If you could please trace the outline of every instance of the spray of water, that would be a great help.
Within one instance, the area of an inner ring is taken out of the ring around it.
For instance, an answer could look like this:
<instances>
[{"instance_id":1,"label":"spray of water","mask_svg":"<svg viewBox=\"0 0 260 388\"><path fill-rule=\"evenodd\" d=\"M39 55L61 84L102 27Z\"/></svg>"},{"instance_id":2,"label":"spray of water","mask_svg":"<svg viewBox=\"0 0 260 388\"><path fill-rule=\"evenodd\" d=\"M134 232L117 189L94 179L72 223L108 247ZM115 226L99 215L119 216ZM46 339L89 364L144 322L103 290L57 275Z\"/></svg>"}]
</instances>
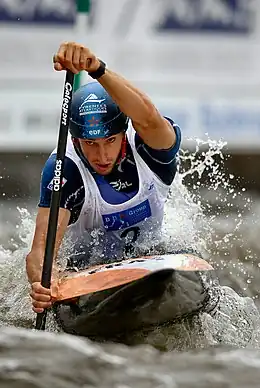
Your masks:
<instances>
[{"instance_id":1,"label":"spray of water","mask_svg":"<svg viewBox=\"0 0 260 388\"><path fill-rule=\"evenodd\" d=\"M237 190L235 186L235 178L231 175L227 176L224 170L224 161L223 150L225 143L221 141L190 139L195 148L194 152L180 151L180 170L172 185L166 205L163 229L163 248L169 252L187 248L200 253L212 263L215 268L222 270L231 267L237 279L241 278L245 279L240 288L246 290L252 278L245 265L244 261L238 261L237 248L246 244L243 240L244 224L251 209L252 201L246 194L244 189ZM16 228L16 232L8 249L0 245L0 264L2 272L0 283L1 295L1 304L0 321L2 325L10 325L32 327L36 315L32 312L28 293L29 288L25 272L25 257L29 250L34 229L35 215L24 209L18 208L20 221ZM242 297L228 287L222 287L222 301L219 309L214 317L203 314L200 318L200 328L211 344L222 342L244 346L254 340L254 345L259 342L257 338L259 317L256 307L251 298ZM244 258L249 263L253 259L249 244L245 248L246 254ZM169 330L164 338L170 338Z\"/></svg>"},{"instance_id":2,"label":"spray of water","mask_svg":"<svg viewBox=\"0 0 260 388\"><path fill-rule=\"evenodd\" d=\"M0 286L1 292L0 296L1 300L1 304L0 321L2 325L31 326L34 319L35 318L31 308L29 296L29 286L26 275L25 268L25 258L32 239L34 227L34 221L28 210L17 208L20 215L20 223L16 225L15 235L12 239L9 249L6 249L2 246L0 246L0 266L2 275L0 279Z\"/></svg>"}]
</instances>

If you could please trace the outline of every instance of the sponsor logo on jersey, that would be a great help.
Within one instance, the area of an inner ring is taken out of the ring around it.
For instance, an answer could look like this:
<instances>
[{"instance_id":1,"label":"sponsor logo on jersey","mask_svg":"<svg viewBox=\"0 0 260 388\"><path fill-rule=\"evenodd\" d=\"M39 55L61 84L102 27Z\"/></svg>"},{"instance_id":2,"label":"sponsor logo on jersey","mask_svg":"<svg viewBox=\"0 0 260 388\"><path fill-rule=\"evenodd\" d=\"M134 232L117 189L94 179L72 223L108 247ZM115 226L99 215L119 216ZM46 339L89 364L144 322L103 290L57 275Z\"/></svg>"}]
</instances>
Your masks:
<instances>
[{"instance_id":1,"label":"sponsor logo on jersey","mask_svg":"<svg viewBox=\"0 0 260 388\"><path fill-rule=\"evenodd\" d=\"M137 224L152 216L151 215L151 210L150 205L148 200L146 200L141 203L135 206L123 211L110 214L102 215L103 223L106 229L111 231L114 230L118 230L127 228Z\"/></svg>"},{"instance_id":2,"label":"sponsor logo on jersey","mask_svg":"<svg viewBox=\"0 0 260 388\"><path fill-rule=\"evenodd\" d=\"M62 164L62 160L58 159L56 161L54 173L54 177L53 178L50 182L47 187L50 190L59 191L60 187L61 175ZM67 181L66 178L63 178L61 187L63 187Z\"/></svg>"}]
</instances>

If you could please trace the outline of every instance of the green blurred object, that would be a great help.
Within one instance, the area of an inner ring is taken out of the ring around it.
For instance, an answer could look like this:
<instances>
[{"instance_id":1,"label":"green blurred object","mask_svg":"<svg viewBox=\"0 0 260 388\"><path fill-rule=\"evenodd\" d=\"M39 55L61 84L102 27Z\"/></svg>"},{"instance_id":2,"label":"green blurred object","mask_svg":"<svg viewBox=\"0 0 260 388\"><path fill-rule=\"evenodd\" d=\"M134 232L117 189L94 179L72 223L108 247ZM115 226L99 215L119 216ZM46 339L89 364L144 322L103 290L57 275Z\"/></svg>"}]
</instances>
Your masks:
<instances>
[{"instance_id":1,"label":"green blurred object","mask_svg":"<svg viewBox=\"0 0 260 388\"><path fill-rule=\"evenodd\" d=\"M79 19L82 15L85 16L85 21L87 24L87 17L89 13L91 4L91 0L77 0L77 15L76 24L80 25L79 20ZM76 74L74 78L74 82L73 89L75 92L81 85L81 72L77 74ZM80 29L78 25L78 30L80 30Z\"/></svg>"},{"instance_id":2,"label":"green blurred object","mask_svg":"<svg viewBox=\"0 0 260 388\"><path fill-rule=\"evenodd\" d=\"M77 12L82 13L88 13L90 9L90 0L77 0Z\"/></svg>"},{"instance_id":3,"label":"green blurred object","mask_svg":"<svg viewBox=\"0 0 260 388\"><path fill-rule=\"evenodd\" d=\"M76 91L81 85L81 72L77 74L76 74L74 79L73 90L74 91Z\"/></svg>"}]
</instances>

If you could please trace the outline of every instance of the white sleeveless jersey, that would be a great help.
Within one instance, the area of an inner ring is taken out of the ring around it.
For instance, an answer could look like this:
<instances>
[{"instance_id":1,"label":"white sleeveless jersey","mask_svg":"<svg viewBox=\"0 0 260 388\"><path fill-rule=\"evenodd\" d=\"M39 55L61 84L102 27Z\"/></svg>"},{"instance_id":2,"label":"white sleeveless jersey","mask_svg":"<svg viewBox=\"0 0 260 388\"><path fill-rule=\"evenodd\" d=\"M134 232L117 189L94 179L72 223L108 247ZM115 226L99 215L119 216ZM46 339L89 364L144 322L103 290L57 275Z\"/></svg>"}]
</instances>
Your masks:
<instances>
[{"instance_id":1,"label":"white sleeveless jersey","mask_svg":"<svg viewBox=\"0 0 260 388\"><path fill-rule=\"evenodd\" d=\"M107 260L113 260L122 257L125 249L131 243L147 245L148 248L159 236L164 214L164 206L169 190L169 186L165 185L150 169L138 153L135 146L135 131L130 125L127 131L127 137L131 147L136 164L139 177L139 189L136 195L132 198L121 204L109 204L102 197L98 187L92 175L80 159L74 149L71 137L68 138L66 156L73 160L76 164L81 174L83 180L85 192L85 200L78 219L76 222L68 227L67 235L74 244L74 249L79 252L79 255L85 254L89 257L88 261L92 261L91 258L98 257L98 261Z\"/></svg>"}]
</instances>

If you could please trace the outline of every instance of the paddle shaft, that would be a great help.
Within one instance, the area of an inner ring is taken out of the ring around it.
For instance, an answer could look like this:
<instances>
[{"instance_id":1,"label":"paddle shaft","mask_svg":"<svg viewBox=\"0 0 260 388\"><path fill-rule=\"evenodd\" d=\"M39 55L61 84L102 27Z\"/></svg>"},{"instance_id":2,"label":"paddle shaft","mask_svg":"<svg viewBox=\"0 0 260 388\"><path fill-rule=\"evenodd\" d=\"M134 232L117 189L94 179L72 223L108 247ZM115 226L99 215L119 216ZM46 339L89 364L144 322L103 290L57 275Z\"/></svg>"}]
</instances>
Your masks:
<instances>
[{"instance_id":1,"label":"paddle shaft","mask_svg":"<svg viewBox=\"0 0 260 388\"><path fill-rule=\"evenodd\" d=\"M52 183L52 192L48 225L46 240L45 251L42 273L41 285L46 288L50 288L51 284L51 278L54 252L58 220L60 202L62 185L64 164L67 140L68 135L69 121L73 88L74 75L71 71L67 71L65 79L62 104L57 150L55 167L53 180ZM43 313L38 313L37 315L35 328L38 330L45 330L45 326L47 314L47 309L45 309Z\"/></svg>"}]
</instances>

